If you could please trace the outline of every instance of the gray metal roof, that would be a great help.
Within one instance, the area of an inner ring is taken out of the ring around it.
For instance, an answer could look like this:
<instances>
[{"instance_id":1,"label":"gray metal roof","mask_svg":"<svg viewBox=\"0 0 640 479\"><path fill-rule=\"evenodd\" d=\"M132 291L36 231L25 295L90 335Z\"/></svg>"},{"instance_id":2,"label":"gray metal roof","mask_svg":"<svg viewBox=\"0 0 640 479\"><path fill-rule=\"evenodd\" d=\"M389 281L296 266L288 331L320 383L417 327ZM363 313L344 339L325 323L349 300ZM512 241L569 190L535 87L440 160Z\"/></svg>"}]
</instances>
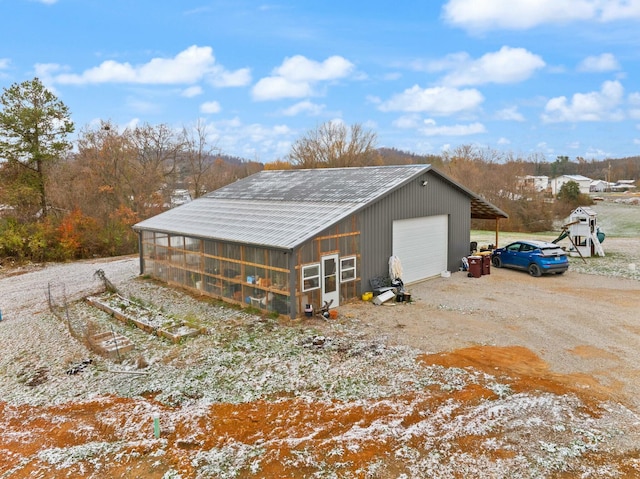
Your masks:
<instances>
[{"instance_id":1,"label":"gray metal roof","mask_svg":"<svg viewBox=\"0 0 640 479\"><path fill-rule=\"evenodd\" d=\"M431 165L401 165L397 166L349 168L331 168L296 170L266 170L221 188L207 195L209 198L304 202L309 203L351 203L366 204L414 177L429 170Z\"/></svg>"},{"instance_id":2,"label":"gray metal roof","mask_svg":"<svg viewBox=\"0 0 640 479\"><path fill-rule=\"evenodd\" d=\"M420 175L432 170L430 165L401 165L395 166L298 170L265 170L226 186L198 199L143 221L133 227L137 230L148 230L284 249L292 249L334 224ZM472 200L485 207L493 208L498 216L507 216L465 188L442 176L447 180L470 196Z\"/></svg>"}]
</instances>

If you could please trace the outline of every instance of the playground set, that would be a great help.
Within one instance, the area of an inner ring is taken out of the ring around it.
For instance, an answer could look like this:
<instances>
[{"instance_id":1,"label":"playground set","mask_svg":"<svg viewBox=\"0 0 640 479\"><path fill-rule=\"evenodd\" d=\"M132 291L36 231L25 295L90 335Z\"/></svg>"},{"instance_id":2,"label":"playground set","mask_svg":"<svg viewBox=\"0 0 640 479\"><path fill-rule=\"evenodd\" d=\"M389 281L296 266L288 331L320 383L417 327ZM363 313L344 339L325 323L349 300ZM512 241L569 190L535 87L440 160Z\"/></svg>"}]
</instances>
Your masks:
<instances>
[{"instance_id":1,"label":"playground set","mask_svg":"<svg viewBox=\"0 0 640 479\"><path fill-rule=\"evenodd\" d=\"M597 255L604 257L605 255L602 245L605 238L605 233L601 231L597 224L597 213L592 209L586 206L582 206L575 209L571 214L569 218L569 222L562 227L562 233L552 242L556 244L567 237L573 246L567 252L572 256L579 256L583 258Z\"/></svg>"}]
</instances>

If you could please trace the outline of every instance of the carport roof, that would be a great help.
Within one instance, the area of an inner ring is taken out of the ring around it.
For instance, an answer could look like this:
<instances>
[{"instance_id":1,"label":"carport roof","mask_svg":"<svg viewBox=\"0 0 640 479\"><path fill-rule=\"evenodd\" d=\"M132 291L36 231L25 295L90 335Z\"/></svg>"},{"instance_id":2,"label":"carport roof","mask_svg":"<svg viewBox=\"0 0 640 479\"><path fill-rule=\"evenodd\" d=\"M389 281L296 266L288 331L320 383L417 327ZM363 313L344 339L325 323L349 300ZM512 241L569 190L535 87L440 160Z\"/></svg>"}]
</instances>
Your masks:
<instances>
[{"instance_id":1,"label":"carport roof","mask_svg":"<svg viewBox=\"0 0 640 479\"><path fill-rule=\"evenodd\" d=\"M477 195L433 169L428 165L400 165L391 166L297 170L265 170L226 186L198 199L143 221L133 227L137 230L150 230L172 234L190 236L290 250L305 242L327 228L429 171L441 177L471 199L471 218L507 218L506 214Z\"/></svg>"},{"instance_id":2,"label":"carport roof","mask_svg":"<svg viewBox=\"0 0 640 479\"><path fill-rule=\"evenodd\" d=\"M477 196L473 196L471 199L471 218L476 219L489 219L508 218L507 214L495 206L483 199Z\"/></svg>"}]
</instances>

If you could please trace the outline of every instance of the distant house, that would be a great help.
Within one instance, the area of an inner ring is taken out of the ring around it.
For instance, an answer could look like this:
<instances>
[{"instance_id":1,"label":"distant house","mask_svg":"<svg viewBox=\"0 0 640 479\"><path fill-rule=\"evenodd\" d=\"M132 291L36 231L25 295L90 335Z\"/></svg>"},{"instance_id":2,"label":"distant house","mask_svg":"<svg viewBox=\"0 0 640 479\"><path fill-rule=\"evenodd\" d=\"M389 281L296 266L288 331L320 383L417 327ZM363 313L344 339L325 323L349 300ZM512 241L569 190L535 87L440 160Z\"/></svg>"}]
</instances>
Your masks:
<instances>
[{"instance_id":1,"label":"distant house","mask_svg":"<svg viewBox=\"0 0 640 479\"><path fill-rule=\"evenodd\" d=\"M550 180L551 193L555 196L558 194L562 186L570 181L572 181L578 184L580 189L580 192L586 194L590 193L590 186L593 179L580 175L564 175L557 177Z\"/></svg>"},{"instance_id":2,"label":"distant house","mask_svg":"<svg viewBox=\"0 0 640 479\"><path fill-rule=\"evenodd\" d=\"M593 180L590 185L590 192L596 192L617 191L617 192L630 190L636 188L634 180L619 180L614 183L607 182L603 180Z\"/></svg>"},{"instance_id":3,"label":"distant house","mask_svg":"<svg viewBox=\"0 0 640 479\"><path fill-rule=\"evenodd\" d=\"M549 176L537 176L527 175L522 177L518 177L518 181L521 186L527 189L539 192L545 191L549 186Z\"/></svg>"},{"instance_id":4,"label":"distant house","mask_svg":"<svg viewBox=\"0 0 640 479\"><path fill-rule=\"evenodd\" d=\"M635 180L618 180L616 183L611 186L611 190L614 191L627 191L631 189L636 189Z\"/></svg>"},{"instance_id":5,"label":"distant house","mask_svg":"<svg viewBox=\"0 0 640 479\"><path fill-rule=\"evenodd\" d=\"M602 180L595 180L590 183L589 191L592 192L601 192L610 191L612 184L606 181Z\"/></svg>"},{"instance_id":6,"label":"distant house","mask_svg":"<svg viewBox=\"0 0 640 479\"><path fill-rule=\"evenodd\" d=\"M427 165L403 165L372 167L299 170L266 170L235 182L197 199L136 224L133 228L139 232L141 273L180 287L237 304L243 304L295 318L309 305L319 308L328 303L335 307L370 290L370 280L380 276L388 276L390 256L398 257L404 272L402 280L407 284L438 275L445 270L457 270L463 257L469 255L471 218L493 219L506 218L506 214L474 193Z\"/></svg>"}]
</instances>

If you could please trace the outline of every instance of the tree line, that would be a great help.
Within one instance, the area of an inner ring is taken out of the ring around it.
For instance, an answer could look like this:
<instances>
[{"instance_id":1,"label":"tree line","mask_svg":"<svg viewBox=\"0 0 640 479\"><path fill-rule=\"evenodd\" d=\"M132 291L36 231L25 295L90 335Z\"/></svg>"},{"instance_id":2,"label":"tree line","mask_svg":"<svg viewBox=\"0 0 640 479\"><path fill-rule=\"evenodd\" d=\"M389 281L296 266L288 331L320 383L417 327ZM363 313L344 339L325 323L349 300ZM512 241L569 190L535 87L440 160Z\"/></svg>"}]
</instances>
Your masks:
<instances>
[{"instance_id":1,"label":"tree line","mask_svg":"<svg viewBox=\"0 0 640 479\"><path fill-rule=\"evenodd\" d=\"M264 167L261 163L223 156L215 144L210 143L207 127L201 122L178 131L166 125L143 125L121 128L107 120L85 127L73 143L68 138L75 130L68 108L36 79L7 87L0 99L0 260L57 261L71 259L128 254L137 251L137 236L131 228L134 223L168 209L174 191L185 188L196 198L238 179L259 171Z\"/></svg>"},{"instance_id":2,"label":"tree line","mask_svg":"<svg viewBox=\"0 0 640 479\"><path fill-rule=\"evenodd\" d=\"M535 156L526 159L466 145L440 155L420 155L377 146L377 135L359 124L349 126L338 122L323 123L297 139L285 157L268 164L225 156L211 140L207 126L203 122L177 130L166 125L142 125L122 128L106 120L83 128L73 143L68 138L75 130L68 108L36 78L4 89L0 102L0 261L10 258L17 261L52 261L133 253L138 249L137 236L130 226L170 207L173 192L184 188L195 198L264 169L346 167L377 165L428 163L508 213L511 217L500 225L502 229L513 231L545 231L553 229L553 221L589 199L577 196L574 190L561 192L560 200L551 202L547 193L529 190L517 179L526 175L577 174L594 177L593 171L635 179L639 177L640 160L632 159L603 162L570 161L560 156L553 164ZM482 222L472 226L483 228Z\"/></svg>"}]
</instances>

